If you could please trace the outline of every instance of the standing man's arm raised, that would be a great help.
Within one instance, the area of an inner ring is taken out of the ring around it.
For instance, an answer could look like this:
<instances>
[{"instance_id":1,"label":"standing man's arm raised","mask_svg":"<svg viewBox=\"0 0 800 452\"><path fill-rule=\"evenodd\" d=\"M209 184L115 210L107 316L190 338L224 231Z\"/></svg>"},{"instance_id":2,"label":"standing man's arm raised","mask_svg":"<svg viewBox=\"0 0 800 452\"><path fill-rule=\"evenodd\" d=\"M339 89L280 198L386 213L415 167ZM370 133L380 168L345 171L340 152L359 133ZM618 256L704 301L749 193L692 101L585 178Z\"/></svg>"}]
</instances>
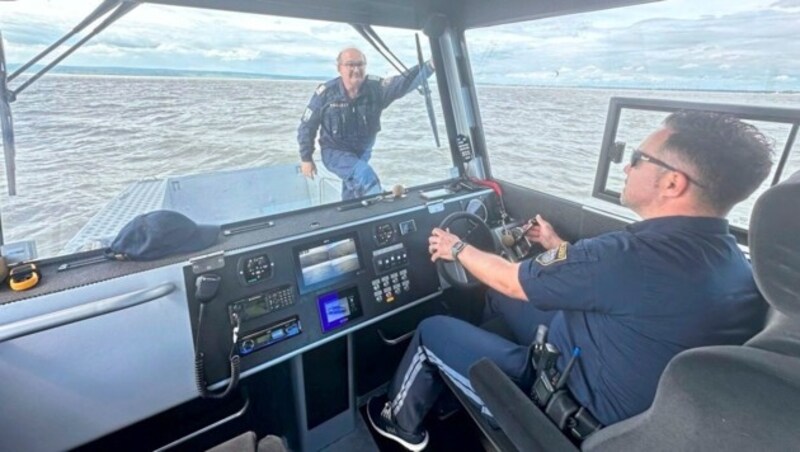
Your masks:
<instances>
[{"instance_id":1,"label":"standing man's arm raised","mask_svg":"<svg viewBox=\"0 0 800 452\"><path fill-rule=\"evenodd\" d=\"M403 74L381 79L381 88L382 108L386 108L395 100L404 96L419 86L423 80L429 78L434 72L434 67L431 60L420 66L418 65L411 68Z\"/></svg>"}]
</instances>

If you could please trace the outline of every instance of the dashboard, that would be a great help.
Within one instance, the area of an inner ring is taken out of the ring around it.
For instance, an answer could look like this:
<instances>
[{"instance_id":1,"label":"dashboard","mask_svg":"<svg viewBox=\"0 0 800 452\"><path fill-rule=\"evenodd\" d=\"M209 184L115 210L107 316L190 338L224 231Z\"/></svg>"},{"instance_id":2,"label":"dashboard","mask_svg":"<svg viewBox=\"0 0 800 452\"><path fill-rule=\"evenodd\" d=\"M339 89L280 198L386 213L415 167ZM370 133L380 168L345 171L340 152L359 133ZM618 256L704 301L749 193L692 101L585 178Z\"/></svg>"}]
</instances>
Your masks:
<instances>
[{"instance_id":1,"label":"dashboard","mask_svg":"<svg viewBox=\"0 0 800 452\"><path fill-rule=\"evenodd\" d=\"M61 262L46 263L41 269L45 282L27 293L6 293L2 310L7 332L35 330L0 343L0 375L5 383L0 396L12 410L0 410L3 442L13 449L60 450L73 448L145 420L155 422L169 409L190 404L205 387L218 394L232 376L266 378L279 385L289 384L279 377L286 369L301 373L308 384L297 388L276 388L290 403L305 404L307 429L339 418L349 407L348 397L368 391L386 378L385 367L370 361L379 358L391 362L398 349L381 344L380 327L395 338L412 330L416 318L434 310L436 303L429 303L445 289L427 252L428 235L447 215L468 209L470 202L496 208L491 189L461 191L431 202L413 194L361 208L341 210L330 206L252 221L269 226L257 229L247 224L201 255L175 255L156 261L104 261L93 265L81 264L60 272ZM93 413L91 423L64 423L63 419L85 419L85 413ZM46 374L59 377L50 384L40 384ZM369 372L358 369L359 361L369 360ZM65 324L66 313L80 319ZM351 377L359 388L347 390ZM13 429L13 425L29 425L29 429ZM260 372L275 365L276 372Z\"/></svg>"},{"instance_id":2,"label":"dashboard","mask_svg":"<svg viewBox=\"0 0 800 452\"><path fill-rule=\"evenodd\" d=\"M195 347L205 356L205 377L212 387L230 378L229 356L240 355L242 376L272 365L438 295L443 289L437 271L427 252L427 241L430 233L448 214L462 210L469 200L488 196L486 191L410 208L356 221L337 227L278 240L228 253L212 268L188 264L183 269ZM216 296L204 303L202 323L198 321L200 312L196 286L198 279L209 274L220 280Z\"/></svg>"}]
</instances>

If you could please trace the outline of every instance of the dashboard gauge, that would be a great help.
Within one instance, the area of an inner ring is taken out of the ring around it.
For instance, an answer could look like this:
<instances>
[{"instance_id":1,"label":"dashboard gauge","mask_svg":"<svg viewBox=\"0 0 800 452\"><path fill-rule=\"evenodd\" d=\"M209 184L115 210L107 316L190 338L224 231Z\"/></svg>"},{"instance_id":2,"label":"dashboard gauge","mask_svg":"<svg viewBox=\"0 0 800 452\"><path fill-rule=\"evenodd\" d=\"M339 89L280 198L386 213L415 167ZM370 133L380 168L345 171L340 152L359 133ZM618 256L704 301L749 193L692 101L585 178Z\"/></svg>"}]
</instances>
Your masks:
<instances>
[{"instance_id":1,"label":"dashboard gauge","mask_svg":"<svg viewBox=\"0 0 800 452\"><path fill-rule=\"evenodd\" d=\"M265 253L261 255L240 259L239 263L239 274L242 281L245 285L251 285L263 280L271 277L272 275L274 264Z\"/></svg>"},{"instance_id":2,"label":"dashboard gauge","mask_svg":"<svg viewBox=\"0 0 800 452\"><path fill-rule=\"evenodd\" d=\"M395 226L391 223L385 223L375 226L374 236L377 246L383 246L394 242L397 236L397 232Z\"/></svg>"}]
</instances>

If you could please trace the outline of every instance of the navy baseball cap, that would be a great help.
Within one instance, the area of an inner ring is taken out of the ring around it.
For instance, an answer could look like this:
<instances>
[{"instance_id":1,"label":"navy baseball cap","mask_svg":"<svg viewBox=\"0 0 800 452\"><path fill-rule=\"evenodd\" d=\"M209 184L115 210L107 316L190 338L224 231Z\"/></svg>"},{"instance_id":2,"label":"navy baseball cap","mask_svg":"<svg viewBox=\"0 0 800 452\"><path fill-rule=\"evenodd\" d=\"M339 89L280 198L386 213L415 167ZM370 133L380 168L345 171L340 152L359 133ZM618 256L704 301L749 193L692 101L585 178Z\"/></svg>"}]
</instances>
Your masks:
<instances>
[{"instance_id":1,"label":"navy baseball cap","mask_svg":"<svg viewBox=\"0 0 800 452\"><path fill-rule=\"evenodd\" d=\"M135 217L121 229L109 248L109 252L114 258L122 260L154 260L174 254L184 253L202 250L216 243L220 232L219 226L211 225L199 225L179 212L167 210L157 210Z\"/></svg>"}]
</instances>

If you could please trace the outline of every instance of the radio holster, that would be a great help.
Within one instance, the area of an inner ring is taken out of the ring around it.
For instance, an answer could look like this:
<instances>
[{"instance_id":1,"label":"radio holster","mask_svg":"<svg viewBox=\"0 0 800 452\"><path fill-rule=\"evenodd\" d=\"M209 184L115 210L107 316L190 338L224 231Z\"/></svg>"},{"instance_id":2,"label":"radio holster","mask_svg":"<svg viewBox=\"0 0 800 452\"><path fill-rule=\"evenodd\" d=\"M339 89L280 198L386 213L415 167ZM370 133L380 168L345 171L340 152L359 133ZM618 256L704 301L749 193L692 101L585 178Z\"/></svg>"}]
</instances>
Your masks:
<instances>
[{"instance_id":1,"label":"radio holster","mask_svg":"<svg viewBox=\"0 0 800 452\"><path fill-rule=\"evenodd\" d=\"M572 358L563 373L559 374L556 365L557 360L561 353L554 345L546 341L547 327L540 324L531 352L531 361L533 366L535 378L530 393L530 398L550 419L555 425L574 441L580 443L591 434L603 427L588 410L577 402L566 386L566 379L579 354L579 348L574 352Z\"/></svg>"}]
</instances>

